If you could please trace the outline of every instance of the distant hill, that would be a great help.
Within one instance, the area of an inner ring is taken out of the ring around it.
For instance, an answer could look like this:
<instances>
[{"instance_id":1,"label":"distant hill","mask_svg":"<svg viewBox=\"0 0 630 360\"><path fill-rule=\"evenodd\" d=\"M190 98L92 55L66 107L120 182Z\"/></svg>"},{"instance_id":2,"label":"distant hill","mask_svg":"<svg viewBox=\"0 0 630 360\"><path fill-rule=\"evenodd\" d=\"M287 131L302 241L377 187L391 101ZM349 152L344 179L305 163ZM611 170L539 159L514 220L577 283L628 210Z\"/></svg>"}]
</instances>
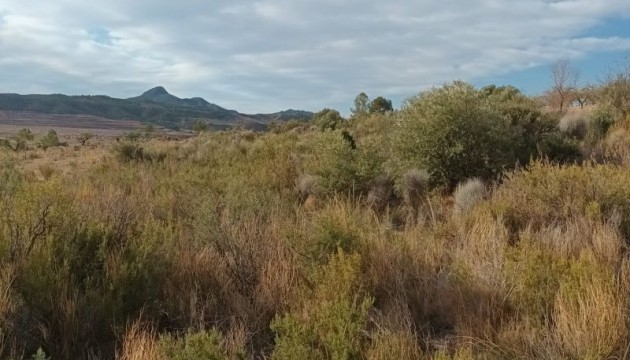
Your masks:
<instances>
[{"instance_id":1,"label":"distant hill","mask_svg":"<svg viewBox=\"0 0 630 360\"><path fill-rule=\"evenodd\" d=\"M139 96L126 99L121 99L104 96L69 96L60 94L40 95L0 94L0 111L22 111L45 114L87 115L116 120L133 120L150 123L154 123L172 129L189 128L198 120L206 121L210 126L218 129L241 125L247 128L262 130L266 128L271 121L280 122L291 120L307 120L313 117L313 113L307 111L289 110L271 114L261 114L249 115L226 109L211 103L202 98L181 99L169 93L164 87L159 86L145 92Z\"/></svg>"}]
</instances>

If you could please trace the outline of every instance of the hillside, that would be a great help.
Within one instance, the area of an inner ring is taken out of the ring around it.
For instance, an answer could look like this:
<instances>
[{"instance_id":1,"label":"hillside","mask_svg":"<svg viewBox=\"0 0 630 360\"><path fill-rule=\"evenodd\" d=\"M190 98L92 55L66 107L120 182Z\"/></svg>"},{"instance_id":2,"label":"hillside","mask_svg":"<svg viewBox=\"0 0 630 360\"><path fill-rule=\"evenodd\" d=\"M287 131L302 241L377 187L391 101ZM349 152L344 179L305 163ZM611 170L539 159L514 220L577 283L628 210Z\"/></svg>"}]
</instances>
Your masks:
<instances>
[{"instance_id":1,"label":"hillside","mask_svg":"<svg viewBox=\"0 0 630 360\"><path fill-rule=\"evenodd\" d=\"M199 97L188 99L182 99L170 94L163 86L151 89L139 96L126 99L120 99L102 95L94 96L69 96L60 94L40 95L0 94L0 111L14 111L56 115L84 115L116 120L129 120L153 123L172 129L189 128L198 120L204 121L214 128L225 128L237 125L242 125L246 128L262 130L272 121L283 121L295 119L299 120L310 119L314 114L304 111L289 110L271 114L263 114L249 115L226 109Z\"/></svg>"}]
</instances>

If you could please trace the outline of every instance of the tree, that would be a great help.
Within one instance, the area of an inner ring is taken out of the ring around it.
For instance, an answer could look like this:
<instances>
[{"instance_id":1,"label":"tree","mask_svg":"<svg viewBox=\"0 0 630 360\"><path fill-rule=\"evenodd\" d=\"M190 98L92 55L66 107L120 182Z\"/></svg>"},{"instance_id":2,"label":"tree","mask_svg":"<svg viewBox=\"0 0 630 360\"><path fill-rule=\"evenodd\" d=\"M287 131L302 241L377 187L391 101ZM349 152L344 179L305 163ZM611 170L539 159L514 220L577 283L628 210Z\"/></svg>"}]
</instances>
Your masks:
<instances>
[{"instance_id":1,"label":"tree","mask_svg":"<svg viewBox=\"0 0 630 360\"><path fill-rule=\"evenodd\" d=\"M50 130L49 130L47 134L42 137L39 142L39 146L45 149L52 147L60 146L61 144L58 137L57 133L52 129Z\"/></svg>"},{"instance_id":2,"label":"tree","mask_svg":"<svg viewBox=\"0 0 630 360\"><path fill-rule=\"evenodd\" d=\"M334 130L340 127L344 120L340 113L336 110L326 108L315 114L314 119L315 124L323 131L326 130Z\"/></svg>"},{"instance_id":3,"label":"tree","mask_svg":"<svg viewBox=\"0 0 630 360\"><path fill-rule=\"evenodd\" d=\"M369 99L368 95L363 92L358 95L357 96L354 101L354 107L351 111L353 117L359 117L368 114L370 105Z\"/></svg>"},{"instance_id":4,"label":"tree","mask_svg":"<svg viewBox=\"0 0 630 360\"><path fill-rule=\"evenodd\" d=\"M383 114L390 111L393 111L392 103L391 100L385 99L384 97L380 96L371 101L369 107L369 112L370 114L379 113Z\"/></svg>"},{"instance_id":5,"label":"tree","mask_svg":"<svg viewBox=\"0 0 630 360\"><path fill-rule=\"evenodd\" d=\"M208 131L209 128L207 123L201 120L197 120L194 124L193 127L193 131L198 134Z\"/></svg>"},{"instance_id":6,"label":"tree","mask_svg":"<svg viewBox=\"0 0 630 360\"><path fill-rule=\"evenodd\" d=\"M560 113L563 111L567 103L571 100L572 94L574 92L579 76L579 71L572 66L569 60L564 59L556 62L551 66L552 84L551 92L552 98L552 102L554 102L558 105Z\"/></svg>"},{"instance_id":7,"label":"tree","mask_svg":"<svg viewBox=\"0 0 630 360\"><path fill-rule=\"evenodd\" d=\"M31 131L31 130L27 128L23 128L16 134L15 138L18 139L25 141L31 141L34 139L34 135Z\"/></svg>"},{"instance_id":8,"label":"tree","mask_svg":"<svg viewBox=\"0 0 630 360\"><path fill-rule=\"evenodd\" d=\"M452 188L463 180L475 177L486 179L496 178L505 169L514 167L517 162L514 146L519 134L507 118L489 101L484 93L475 89L472 85L462 82L455 82L444 86L424 92L406 102L400 113L400 118L392 138L394 152L401 172L416 168L424 169L429 173L431 185L435 186L444 185Z\"/></svg>"}]
</instances>

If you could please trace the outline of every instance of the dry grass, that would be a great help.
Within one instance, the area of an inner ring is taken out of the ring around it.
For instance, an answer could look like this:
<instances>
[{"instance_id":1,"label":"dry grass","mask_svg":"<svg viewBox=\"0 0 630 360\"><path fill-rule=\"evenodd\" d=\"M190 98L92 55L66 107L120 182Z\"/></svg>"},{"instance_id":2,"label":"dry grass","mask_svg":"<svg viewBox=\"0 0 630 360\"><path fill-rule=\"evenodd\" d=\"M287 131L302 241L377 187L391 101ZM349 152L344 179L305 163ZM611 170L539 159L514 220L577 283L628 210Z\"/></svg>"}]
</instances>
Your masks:
<instances>
[{"instance_id":1,"label":"dry grass","mask_svg":"<svg viewBox=\"0 0 630 360\"><path fill-rule=\"evenodd\" d=\"M397 180L401 191L392 194L391 179L379 182L376 174L360 186L377 191L371 209L361 195L319 192L312 178L298 176L304 172L298 151L309 152L309 132L300 137L280 132L262 135L230 133L205 135L182 143L151 140L141 146L168 154L163 162L119 162L110 152L110 144L75 149L63 148L17 154L18 174L3 174L9 167L1 169L3 199L0 209L0 327L19 330L6 334L3 357L13 350L31 355L40 345L55 358L82 357L132 359L163 359L162 338L185 347L187 339L213 338L212 346L230 358L266 358L305 354L326 359L338 354L370 359L490 359L623 358L630 339L627 320L630 313L630 262L627 255L627 219L630 203L627 167L616 165L559 166L541 163L510 174L491 193L477 180L459 186L453 197L429 192L425 174L413 170ZM7 262L6 240L19 231L22 240L37 227L37 212L45 202L53 205L44 232L19 265ZM47 165L55 170L42 177ZM317 205L308 205L316 193Z\"/></svg>"}]
</instances>

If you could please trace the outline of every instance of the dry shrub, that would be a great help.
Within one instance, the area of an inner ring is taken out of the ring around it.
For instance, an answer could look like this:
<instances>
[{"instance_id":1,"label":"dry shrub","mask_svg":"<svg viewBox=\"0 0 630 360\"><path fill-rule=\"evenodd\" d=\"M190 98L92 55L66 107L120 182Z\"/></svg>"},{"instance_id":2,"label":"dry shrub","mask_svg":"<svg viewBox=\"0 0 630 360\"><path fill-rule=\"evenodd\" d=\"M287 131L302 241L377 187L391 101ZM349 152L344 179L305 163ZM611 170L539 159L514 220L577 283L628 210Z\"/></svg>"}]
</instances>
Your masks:
<instances>
[{"instance_id":1,"label":"dry shrub","mask_svg":"<svg viewBox=\"0 0 630 360\"><path fill-rule=\"evenodd\" d=\"M559 130L568 136L580 140L584 139L586 136L588 131L589 123L587 115L581 112L569 112L562 117L559 122L558 125Z\"/></svg>"},{"instance_id":2,"label":"dry shrub","mask_svg":"<svg viewBox=\"0 0 630 360\"><path fill-rule=\"evenodd\" d=\"M427 196L429 188L429 177L428 172L414 169L415 170L409 170L403 177L403 182L402 191L404 200L409 212L409 219L411 223L415 222L421 214L421 207Z\"/></svg>"},{"instance_id":3,"label":"dry shrub","mask_svg":"<svg viewBox=\"0 0 630 360\"><path fill-rule=\"evenodd\" d=\"M576 216L585 216L601 221L618 217L621 233L626 239L630 239L630 189L626 184L630 184L630 172L623 168L610 165L591 165L593 164L562 166L549 164L542 162L536 162L527 169L508 175L501 187L496 190L491 202L492 209L498 215L502 216L513 233L531 226L535 229L548 225L563 223Z\"/></svg>"},{"instance_id":4,"label":"dry shrub","mask_svg":"<svg viewBox=\"0 0 630 360\"><path fill-rule=\"evenodd\" d=\"M554 333L558 342L571 358L590 359L601 359L620 354L628 340L628 331L624 309L624 302L619 291L615 288L612 275L609 270L601 267L589 252L585 252L578 262L574 263L566 280L562 283L556 299L554 313Z\"/></svg>"},{"instance_id":5,"label":"dry shrub","mask_svg":"<svg viewBox=\"0 0 630 360\"><path fill-rule=\"evenodd\" d=\"M422 353L417 342L417 335L412 332L395 332L386 330L378 333L373 337L371 345L366 351L366 360L387 360L391 359L410 360L421 359Z\"/></svg>"},{"instance_id":6,"label":"dry shrub","mask_svg":"<svg viewBox=\"0 0 630 360\"><path fill-rule=\"evenodd\" d=\"M139 320L128 327L123 339L122 348L120 352L116 358L120 360L165 360L161 354L157 339L157 335L153 329L147 329L140 320Z\"/></svg>"},{"instance_id":7,"label":"dry shrub","mask_svg":"<svg viewBox=\"0 0 630 360\"><path fill-rule=\"evenodd\" d=\"M307 174L304 174L297 180L296 187L297 192L299 197L302 202L304 202L310 197L316 197L322 194L322 190L319 184L319 179L315 176Z\"/></svg>"},{"instance_id":8,"label":"dry shrub","mask_svg":"<svg viewBox=\"0 0 630 360\"><path fill-rule=\"evenodd\" d=\"M488 197L488 191L484 183L480 179L474 178L458 184L453 195L454 199L454 210L455 214L464 214L468 212L476 205Z\"/></svg>"},{"instance_id":9,"label":"dry shrub","mask_svg":"<svg viewBox=\"0 0 630 360\"><path fill-rule=\"evenodd\" d=\"M369 191L367 197L366 201L369 207L378 212L383 211L389 205L393 198L394 194L394 182L392 178L386 175L381 175L376 178L372 183Z\"/></svg>"},{"instance_id":10,"label":"dry shrub","mask_svg":"<svg viewBox=\"0 0 630 360\"><path fill-rule=\"evenodd\" d=\"M0 344L0 357L2 357L4 352L9 344L8 344L12 326L12 318L18 307L17 299L15 297L13 293L13 283L15 279L15 270L9 266L2 266L0 269Z\"/></svg>"}]
</instances>

